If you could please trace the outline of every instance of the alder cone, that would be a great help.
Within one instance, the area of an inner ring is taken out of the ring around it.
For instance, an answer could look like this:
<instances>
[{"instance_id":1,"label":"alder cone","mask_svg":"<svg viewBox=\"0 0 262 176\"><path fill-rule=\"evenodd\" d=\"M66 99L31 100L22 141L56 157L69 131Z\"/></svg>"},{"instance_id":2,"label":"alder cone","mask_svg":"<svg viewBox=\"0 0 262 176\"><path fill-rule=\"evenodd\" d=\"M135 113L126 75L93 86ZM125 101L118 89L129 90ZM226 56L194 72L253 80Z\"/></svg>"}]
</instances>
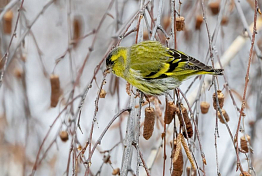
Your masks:
<instances>
[{"instance_id":1,"label":"alder cone","mask_svg":"<svg viewBox=\"0 0 262 176\"><path fill-rule=\"evenodd\" d=\"M198 15L197 14L196 19L195 29L199 30L203 22L203 16L202 15Z\"/></svg>"},{"instance_id":2,"label":"alder cone","mask_svg":"<svg viewBox=\"0 0 262 176\"><path fill-rule=\"evenodd\" d=\"M112 175L119 175L120 173L120 168L117 168L113 170Z\"/></svg>"},{"instance_id":3,"label":"alder cone","mask_svg":"<svg viewBox=\"0 0 262 176\"><path fill-rule=\"evenodd\" d=\"M145 117L144 126L143 133L143 137L147 140L151 137L153 133L155 120L156 114L154 108L151 107L147 107L145 110Z\"/></svg>"},{"instance_id":4,"label":"alder cone","mask_svg":"<svg viewBox=\"0 0 262 176\"><path fill-rule=\"evenodd\" d=\"M173 168L171 176L181 176L183 172L183 156L181 148L182 149L181 147L179 150L179 154L177 159L174 162L172 159L173 164ZM172 158L174 157L177 146L176 148L176 142L174 142L175 144L174 148L172 152Z\"/></svg>"},{"instance_id":5,"label":"alder cone","mask_svg":"<svg viewBox=\"0 0 262 176\"><path fill-rule=\"evenodd\" d=\"M66 142L67 141L69 137L68 136L68 132L66 131L62 131L59 133L60 139L64 142Z\"/></svg>"},{"instance_id":6,"label":"alder cone","mask_svg":"<svg viewBox=\"0 0 262 176\"><path fill-rule=\"evenodd\" d=\"M211 105L207 102L201 102L200 105L201 113L204 114L208 113L210 106Z\"/></svg>"},{"instance_id":7,"label":"alder cone","mask_svg":"<svg viewBox=\"0 0 262 176\"><path fill-rule=\"evenodd\" d=\"M8 10L4 15L3 19L4 33L7 34L11 34L12 32L12 24L13 14L12 10Z\"/></svg>"},{"instance_id":8,"label":"alder cone","mask_svg":"<svg viewBox=\"0 0 262 176\"><path fill-rule=\"evenodd\" d=\"M51 90L51 107L55 107L57 106L60 95L60 84L59 77L58 75L54 75L54 74L50 76Z\"/></svg>"},{"instance_id":9,"label":"alder cone","mask_svg":"<svg viewBox=\"0 0 262 176\"><path fill-rule=\"evenodd\" d=\"M188 136L190 139L193 135L193 130L191 122L189 117L188 116L187 109L184 107L182 107L182 112L183 116L187 131ZM184 133L183 134L186 138L186 134Z\"/></svg>"},{"instance_id":10,"label":"alder cone","mask_svg":"<svg viewBox=\"0 0 262 176\"><path fill-rule=\"evenodd\" d=\"M187 136L186 133L185 132L183 133L184 137L188 138L187 137L188 134L188 136L190 139L193 135L193 130L191 122L189 117L188 116L187 110L182 104L181 107L182 114L181 116L180 109L178 108L176 108L176 111L175 111L177 115L180 122L180 126L182 126L183 128L185 122L187 133ZM184 120L184 124L183 122Z\"/></svg>"},{"instance_id":11,"label":"alder cone","mask_svg":"<svg viewBox=\"0 0 262 176\"><path fill-rule=\"evenodd\" d=\"M223 108L222 110L221 110L224 117L227 123L230 119L227 113ZM218 117L221 123L225 124L225 123L220 113L220 111L218 111Z\"/></svg>"},{"instance_id":12,"label":"alder cone","mask_svg":"<svg viewBox=\"0 0 262 176\"><path fill-rule=\"evenodd\" d=\"M75 16L73 20L73 39L75 40L80 38L81 36L82 31L83 27L83 22L81 17L79 16Z\"/></svg>"},{"instance_id":13,"label":"alder cone","mask_svg":"<svg viewBox=\"0 0 262 176\"><path fill-rule=\"evenodd\" d=\"M23 74L23 71L19 68L15 68L14 71L14 75L18 78L22 78Z\"/></svg>"},{"instance_id":14,"label":"alder cone","mask_svg":"<svg viewBox=\"0 0 262 176\"><path fill-rule=\"evenodd\" d=\"M209 7L213 15L217 15L219 13L220 7L220 2L218 1L214 2L213 2L209 4Z\"/></svg>"},{"instance_id":15,"label":"alder cone","mask_svg":"<svg viewBox=\"0 0 262 176\"><path fill-rule=\"evenodd\" d=\"M143 31L143 39L145 40L149 40L149 35L148 31Z\"/></svg>"},{"instance_id":16,"label":"alder cone","mask_svg":"<svg viewBox=\"0 0 262 176\"><path fill-rule=\"evenodd\" d=\"M221 25L227 25L229 20L230 19L226 16L223 16L221 21Z\"/></svg>"},{"instance_id":17,"label":"alder cone","mask_svg":"<svg viewBox=\"0 0 262 176\"><path fill-rule=\"evenodd\" d=\"M179 17L177 17L176 20L176 30L179 31L183 31L185 28L185 18L181 16Z\"/></svg>"},{"instance_id":18,"label":"alder cone","mask_svg":"<svg viewBox=\"0 0 262 176\"><path fill-rule=\"evenodd\" d=\"M195 171L197 170L190 167L187 167L186 170L186 174L187 176L197 176L196 174L197 172ZM191 175L190 175L190 171L191 171Z\"/></svg>"},{"instance_id":19,"label":"alder cone","mask_svg":"<svg viewBox=\"0 0 262 176\"><path fill-rule=\"evenodd\" d=\"M217 90L217 95L220 108L223 108L224 102L224 95L221 90ZM216 99L216 95L214 92L213 97L213 106L216 111L217 108Z\"/></svg>"},{"instance_id":20,"label":"alder cone","mask_svg":"<svg viewBox=\"0 0 262 176\"><path fill-rule=\"evenodd\" d=\"M169 101L168 103L167 101L166 107L164 121L165 124L170 124L174 118L175 116L175 112L177 108L174 103L173 101Z\"/></svg>"},{"instance_id":21,"label":"alder cone","mask_svg":"<svg viewBox=\"0 0 262 176\"><path fill-rule=\"evenodd\" d=\"M249 149L248 146L248 141L250 144L250 139L251 139L249 135L245 135L247 136L242 136L240 139L240 143L241 149L247 153Z\"/></svg>"},{"instance_id":22,"label":"alder cone","mask_svg":"<svg viewBox=\"0 0 262 176\"><path fill-rule=\"evenodd\" d=\"M240 176L251 176L251 174L246 171L242 172L244 173L240 173Z\"/></svg>"}]
</instances>

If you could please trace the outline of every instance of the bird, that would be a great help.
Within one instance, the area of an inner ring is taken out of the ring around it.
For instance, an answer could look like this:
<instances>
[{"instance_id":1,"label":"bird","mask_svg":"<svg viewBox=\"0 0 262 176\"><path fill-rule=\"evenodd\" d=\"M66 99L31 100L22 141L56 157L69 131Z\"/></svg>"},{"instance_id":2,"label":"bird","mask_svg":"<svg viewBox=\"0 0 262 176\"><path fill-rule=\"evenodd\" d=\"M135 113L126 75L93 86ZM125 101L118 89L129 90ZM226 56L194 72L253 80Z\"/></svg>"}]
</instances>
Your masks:
<instances>
[{"instance_id":1,"label":"bird","mask_svg":"<svg viewBox=\"0 0 262 176\"><path fill-rule=\"evenodd\" d=\"M198 75L206 74L217 75L223 75L223 69L215 69L184 53L180 51L166 47L157 41L143 41L129 47L125 47L119 46L110 51L106 59L106 64L107 70L112 71L115 75L124 79L129 83L147 95L160 95L165 94L168 90L172 90L180 86L183 81L193 76Z\"/></svg>"}]
</instances>

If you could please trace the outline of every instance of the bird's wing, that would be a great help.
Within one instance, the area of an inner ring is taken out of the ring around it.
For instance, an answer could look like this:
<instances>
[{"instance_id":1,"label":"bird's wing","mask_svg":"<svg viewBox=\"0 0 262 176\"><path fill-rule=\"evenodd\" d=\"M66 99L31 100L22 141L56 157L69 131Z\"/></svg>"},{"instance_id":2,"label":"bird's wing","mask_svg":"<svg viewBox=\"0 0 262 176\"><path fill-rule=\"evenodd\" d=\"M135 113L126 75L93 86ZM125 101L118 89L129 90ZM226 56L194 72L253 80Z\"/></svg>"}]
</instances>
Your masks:
<instances>
[{"instance_id":1,"label":"bird's wing","mask_svg":"<svg viewBox=\"0 0 262 176\"><path fill-rule=\"evenodd\" d=\"M174 57L166 52L162 52L158 50L151 50L150 52L146 52L146 56L144 53L140 55L140 53L136 53L136 55L131 57L133 58L131 64L130 63L130 68L138 74L141 78L146 79L159 79L167 77L168 76L164 74L167 72L171 72L176 67L172 62L174 61Z\"/></svg>"},{"instance_id":2,"label":"bird's wing","mask_svg":"<svg viewBox=\"0 0 262 176\"><path fill-rule=\"evenodd\" d=\"M161 78L165 72L169 69L169 64L167 63L171 61L175 58L169 54L167 56L167 48L162 45L161 43L154 41L146 41L133 45L130 49L130 59L128 64L133 73L136 73L137 77L139 77L143 79L150 79Z\"/></svg>"},{"instance_id":3,"label":"bird's wing","mask_svg":"<svg viewBox=\"0 0 262 176\"><path fill-rule=\"evenodd\" d=\"M160 50L154 49L153 51L152 49L146 54L148 55L143 54L143 57L136 49L136 57L132 57L134 62L131 64L131 68L136 72L137 72L139 76L149 80L150 79L158 79L165 78L169 76L173 77L176 76L180 75L189 74L196 71L201 70L205 65L193 58L177 50L172 49L168 48L165 47ZM138 50L142 50L141 46Z\"/></svg>"},{"instance_id":4,"label":"bird's wing","mask_svg":"<svg viewBox=\"0 0 262 176\"><path fill-rule=\"evenodd\" d=\"M194 58L190 56L189 56L182 52L177 50L172 49L168 49L171 55L173 55L176 61L177 62L184 63L183 66L184 64L184 69L194 70L199 71L210 71L214 69L210 66L208 66Z\"/></svg>"},{"instance_id":5,"label":"bird's wing","mask_svg":"<svg viewBox=\"0 0 262 176\"><path fill-rule=\"evenodd\" d=\"M138 77L149 80L152 79L160 79L168 77L178 77L182 80L192 75L198 74L213 73L217 74L221 73L221 70L216 70L193 58L180 51L164 47L159 43L155 43L149 42L150 46L146 46L146 44L136 46L131 53L133 54L131 57L132 59L130 63L130 70L131 68L134 74L135 72ZM214 73L217 71L219 73Z\"/></svg>"},{"instance_id":6,"label":"bird's wing","mask_svg":"<svg viewBox=\"0 0 262 176\"><path fill-rule=\"evenodd\" d=\"M185 71L185 74L190 74L190 72L196 72L204 74L208 73L210 74L221 75L223 71L223 69L215 69L212 67L207 65L192 57L187 55L184 53L180 51L172 49L168 49L171 54L176 58L175 61L179 63L179 68L178 68L174 71L179 71L182 69L186 70Z\"/></svg>"}]
</instances>

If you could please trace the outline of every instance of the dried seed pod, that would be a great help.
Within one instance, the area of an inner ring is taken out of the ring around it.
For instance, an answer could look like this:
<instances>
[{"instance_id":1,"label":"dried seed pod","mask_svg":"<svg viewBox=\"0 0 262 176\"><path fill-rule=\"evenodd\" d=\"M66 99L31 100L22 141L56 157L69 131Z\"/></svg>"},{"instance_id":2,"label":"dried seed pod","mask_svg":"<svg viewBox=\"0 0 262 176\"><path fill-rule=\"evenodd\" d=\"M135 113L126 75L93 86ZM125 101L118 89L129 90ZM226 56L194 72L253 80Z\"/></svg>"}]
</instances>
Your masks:
<instances>
[{"instance_id":1,"label":"dried seed pod","mask_svg":"<svg viewBox=\"0 0 262 176\"><path fill-rule=\"evenodd\" d=\"M64 142L66 142L68 139L68 132L66 131L60 131L59 135L61 140Z\"/></svg>"},{"instance_id":2,"label":"dried seed pod","mask_svg":"<svg viewBox=\"0 0 262 176\"><path fill-rule=\"evenodd\" d=\"M176 20L176 30L179 31L183 31L185 28L185 18L181 16L179 17L177 17Z\"/></svg>"},{"instance_id":3,"label":"dried seed pod","mask_svg":"<svg viewBox=\"0 0 262 176\"><path fill-rule=\"evenodd\" d=\"M169 27L171 23L171 18L169 16L165 16L164 18L163 16L163 29L166 30L167 30L168 26Z\"/></svg>"},{"instance_id":4,"label":"dried seed pod","mask_svg":"<svg viewBox=\"0 0 262 176\"><path fill-rule=\"evenodd\" d=\"M99 96L101 98L105 98L106 94L107 94L105 90L103 89L101 89Z\"/></svg>"},{"instance_id":5,"label":"dried seed pod","mask_svg":"<svg viewBox=\"0 0 262 176\"><path fill-rule=\"evenodd\" d=\"M248 123L251 128L255 126L253 125L255 125L256 121L252 120L251 119Z\"/></svg>"},{"instance_id":6,"label":"dried seed pod","mask_svg":"<svg viewBox=\"0 0 262 176\"><path fill-rule=\"evenodd\" d=\"M174 144L174 148L172 152L172 156L173 170L171 176L181 176L183 172L183 156L181 147L181 143L179 144L180 146L178 149L178 143L177 145L175 140ZM175 153L178 153L177 159L175 160L174 161Z\"/></svg>"},{"instance_id":7,"label":"dried seed pod","mask_svg":"<svg viewBox=\"0 0 262 176\"><path fill-rule=\"evenodd\" d=\"M240 176L251 176L251 174L246 171L242 172L244 173L240 173Z\"/></svg>"},{"instance_id":8,"label":"dried seed pod","mask_svg":"<svg viewBox=\"0 0 262 176\"><path fill-rule=\"evenodd\" d=\"M224 102L224 95L221 90L217 90L217 95L220 108L223 108ZM214 92L213 97L213 106L216 111L217 108L216 99L216 95Z\"/></svg>"},{"instance_id":9,"label":"dried seed pod","mask_svg":"<svg viewBox=\"0 0 262 176\"><path fill-rule=\"evenodd\" d=\"M182 139L181 140L182 145L189 160L191 164L192 168L196 170L196 168L193 157L189 149L189 147L188 147L184 137L180 132L179 136L180 134Z\"/></svg>"},{"instance_id":10,"label":"dried seed pod","mask_svg":"<svg viewBox=\"0 0 262 176\"><path fill-rule=\"evenodd\" d=\"M6 61L6 57L3 58L3 59L0 59L0 70L2 70L3 69ZM2 56L0 55L0 58L2 58ZM1 53L0 53L1 54Z\"/></svg>"},{"instance_id":11,"label":"dried seed pod","mask_svg":"<svg viewBox=\"0 0 262 176\"><path fill-rule=\"evenodd\" d=\"M186 170L186 174L187 176L191 176L190 171L191 171L191 167L187 167Z\"/></svg>"},{"instance_id":12,"label":"dried seed pod","mask_svg":"<svg viewBox=\"0 0 262 176\"><path fill-rule=\"evenodd\" d=\"M8 10L5 14L3 18L4 33L7 34L11 34L12 30L12 24L13 14L12 10Z\"/></svg>"},{"instance_id":13,"label":"dried seed pod","mask_svg":"<svg viewBox=\"0 0 262 176\"><path fill-rule=\"evenodd\" d=\"M250 139L252 138L248 135L244 135L246 136L242 136L240 139L241 149L247 153L248 151L248 141L250 144Z\"/></svg>"},{"instance_id":14,"label":"dried seed pod","mask_svg":"<svg viewBox=\"0 0 262 176\"><path fill-rule=\"evenodd\" d=\"M120 173L120 168L117 168L113 170L112 175L119 175Z\"/></svg>"},{"instance_id":15,"label":"dried seed pod","mask_svg":"<svg viewBox=\"0 0 262 176\"><path fill-rule=\"evenodd\" d=\"M190 139L193 135L193 130L192 125L188 116L187 109L186 108L182 106L182 112L184 120L185 123L188 136ZM183 134L186 138L186 134L184 133Z\"/></svg>"},{"instance_id":16,"label":"dried seed pod","mask_svg":"<svg viewBox=\"0 0 262 176\"><path fill-rule=\"evenodd\" d=\"M196 172L197 174L196 170L191 168L192 167L187 167L186 170L186 175L189 176L196 176ZM190 174L190 172L191 172L191 173Z\"/></svg>"},{"instance_id":17,"label":"dried seed pod","mask_svg":"<svg viewBox=\"0 0 262 176\"><path fill-rule=\"evenodd\" d=\"M112 164L111 160L111 156L108 154L109 155L104 155L103 159L104 163L107 163Z\"/></svg>"},{"instance_id":18,"label":"dried seed pod","mask_svg":"<svg viewBox=\"0 0 262 176\"><path fill-rule=\"evenodd\" d=\"M167 101L165 115L164 119L164 123L166 124L170 124L175 116L175 112L177 107L175 105L173 101L169 101L168 103Z\"/></svg>"},{"instance_id":19,"label":"dried seed pod","mask_svg":"<svg viewBox=\"0 0 262 176\"><path fill-rule=\"evenodd\" d=\"M177 158L178 159L180 151L182 147L181 142L182 144L182 135L178 135L176 139L175 141L174 139L174 150L172 154L173 154L172 157L172 161L173 163L176 162Z\"/></svg>"},{"instance_id":20,"label":"dried seed pod","mask_svg":"<svg viewBox=\"0 0 262 176\"><path fill-rule=\"evenodd\" d=\"M220 2L218 1L214 2L209 3L209 7L213 15L217 15L219 13L220 7Z\"/></svg>"},{"instance_id":21,"label":"dried seed pod","mask_svg":"<svg viewBox=\"0 0 262 176\"><path fill-rule=\"evenodd\" d=\"M191 176L197 176L197 170L196 169L192 169L192 173Z\"/></svg>"},{"instance_id":22,"label":"dried seed pod","mask_svg":"<svg viewBox=\"0 0 262 176\"><path fill-rule=\"evenodd\" d=\"M22 56L21 59L23 62L26 62L27 59L26 56Z\"/></svg>"},{"instance_id":23,"label":"dried seed pod","mask_svg":"<svg viewBox=\"0 0 262 176\"><path fill-rule=\"evenodd\" d=\"M14 69L14 74L17 78L21 78L23 74L23 71L21 69L17 68Z\"/></svg>"},{"instance_id":24,"label":"dried seed pod","mask_svg":"<svg viewBox=\"0 0 262 176\"><path fill-rule=\"evenodd\" d=\"M221 21L221 25L227 25L228 24L228 20L229 20L227 16L223 16Z\"/></svg>"},{"instance_id":25,"label":"dried seed pod","mask_svg":"<svg viewBox=\"0 0 262 176\"><path fill-rule=\"evenodd\" d=\"M147 140L151 137L154 129L155 118L156 114L154 108L152 107L147 107L145 110L145 117L144 126L143 133L143 137Z\"/></svg>"},{"instance_id":26,"label":"dried seed pod","mask_svg":"<svg viewBox=\"0 0 262 176\"><path fill-rule=\"evenodd\" d=\"M203 16L202 15L198 15L197 14L196 19L195 29L199 30L203 22Z\"/></svg>"},{"instance_id":27,"label":"dried seed pod","mask_svg":"<svg viewBox=\"0 0 262 176\"><path fill-rule=\"evenodd\" d=\"M227 123L230 119L227 113L223 108L222 110L221 110L224 117ZM219 111L218 112L218 117L221 123L225 124L225 123Z\"/></svg>"},{"instance_id":28,"label":"dried seed pod","mask_svg":"<svg viewBox=\"0 0 262 176\"><path fill-rule=\"evenodd\" d=\"M60 85L59 76L57 75L52 74L50 77L51 87L51 107L55 107L57 106L60 94Z\"/></svg>"},{"instance_id":29,"label":"dried seed pod","mask_svg":"<svg viewBox=\"0 0 262 176\"><path fill-rule=\"evenodd\" d=\"M146 30L144 31L143 32L143 39L145 40L149 40L149 35L147 30Z\"/></svg>"},{"instance_id":30,"label":"dried seed pod","mask_svg":"<svg viewBox=\"0 0 262 176\"><path fill-rule=\"evenodd\" d=\"M175 112L178 117L180 124L180 126L183 126L183 118L181 112L180 113L180 108L177 107L175 110Z\"/></svg>"},{"instance_id":31,"label":"dried seed pod","mask_svg":"<svg viewBox=\"0 0 262 176\"><path fill-rule=\"evenodd\" d=\"M210 105L208 102L204 102L204 101L200 103L201 113L204 114L208 113Z\"/></svg>"},{"instance_id":32,"label":"dried seed pod","mask_svg":"<svg viewBox=\"0 0 262 176\"><path fill-rule=\"evenodd\" d=\"M73 39L75 40L80 38L82 30L82 21L80 17L78 16L74 18L73 23Z\"/></svg>"}]
</instances>

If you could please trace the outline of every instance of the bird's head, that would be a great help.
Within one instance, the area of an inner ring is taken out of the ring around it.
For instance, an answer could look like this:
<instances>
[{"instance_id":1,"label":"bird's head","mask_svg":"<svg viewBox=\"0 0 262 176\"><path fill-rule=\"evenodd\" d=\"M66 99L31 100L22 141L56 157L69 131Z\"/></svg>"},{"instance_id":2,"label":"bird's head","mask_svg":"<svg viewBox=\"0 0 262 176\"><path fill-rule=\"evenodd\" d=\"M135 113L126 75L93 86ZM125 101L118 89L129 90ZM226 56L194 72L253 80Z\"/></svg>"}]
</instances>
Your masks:
<instances>
[{"instance_id":1,"label":"bird's head","mask_svg":"<svg viewBox=\"0 0 262 176\"><path fill-rule=\"evenodd\" d=\"M122 77L124 73L125 65L126 67L126 62L128 54L128 48L124 47L116 47L109 53L106 59L106 63L107 69L113 70L111 71L118 76Z\"/></svg>"}]
</instances>

